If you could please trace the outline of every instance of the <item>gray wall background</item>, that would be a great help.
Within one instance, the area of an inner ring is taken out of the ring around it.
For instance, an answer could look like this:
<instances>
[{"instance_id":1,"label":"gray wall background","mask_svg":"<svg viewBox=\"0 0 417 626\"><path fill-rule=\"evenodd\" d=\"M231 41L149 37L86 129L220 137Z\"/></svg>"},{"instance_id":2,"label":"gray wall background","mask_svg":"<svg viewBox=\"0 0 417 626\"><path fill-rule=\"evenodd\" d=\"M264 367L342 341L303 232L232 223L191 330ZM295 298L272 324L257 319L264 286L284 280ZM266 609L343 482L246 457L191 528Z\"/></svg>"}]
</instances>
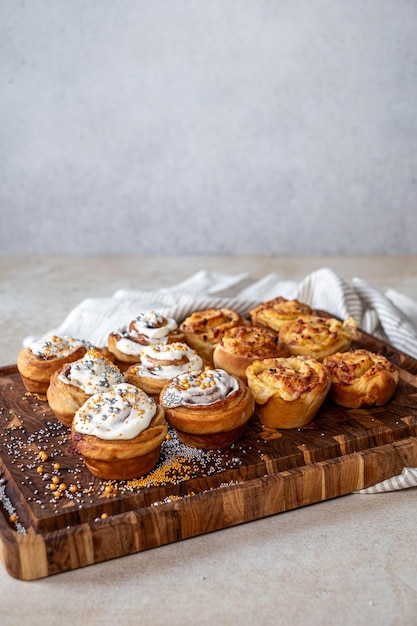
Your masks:
<instances>
[{"instance_id":1,"label":"gray wall background","mask_svg":"<svg viewBox=\"0 0 417 626\"><path fill-rule=\"evenodd\" d=\"M0 255L37 254L249 254L284 255L417 254L417 0L143 0L0 0Z\"/></svg>"}]
</instances>

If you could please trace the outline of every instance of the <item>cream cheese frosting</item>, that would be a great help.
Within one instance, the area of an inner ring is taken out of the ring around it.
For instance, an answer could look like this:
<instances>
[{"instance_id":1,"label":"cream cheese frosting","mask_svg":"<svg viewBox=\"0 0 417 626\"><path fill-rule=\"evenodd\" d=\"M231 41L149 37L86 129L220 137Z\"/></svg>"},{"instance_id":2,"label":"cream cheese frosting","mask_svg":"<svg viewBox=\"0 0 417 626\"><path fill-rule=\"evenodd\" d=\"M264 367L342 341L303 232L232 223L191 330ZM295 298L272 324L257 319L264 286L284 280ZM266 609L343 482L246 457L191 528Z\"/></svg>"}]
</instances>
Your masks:
<instances>
[{"instance_id":1,"label":"cream cheese frosting","mask_svg":"<svg viewBox=\"0 0 417 626\"><path fill-rule=\"evenodd\" d=\"M166 344L170 333L179 327L175 319L166 317L154 310L144 312L139 313L137 317L130 323L129 328L125 327L114 333L120 336L116 344L117 349L124 354L131 356L136 356L142 354L145 345L134 340L141 336L146 337L149 344Z\"/></svg>"},{"instance_id":2,"label":"cream cheese frosting","mask_svg":"<svg viewBox=\"0 0 417 626\"><path fill-rule=\"evenodd\" d=\"M145 335L151 339L159 339L167 336L172 331L178 328L177 322L172 318L166 318L161 314L153 310L141 313L135 318L133 326L135 331L139 334Z\"/></svg>"},{"instance_id":3,"label":"cream cheese frosting","mask_svg":"<svg viewBox=\"0 0 417 626\"><path fill-rule=\"evenodd\" d=\"M181 342L174 342L174 343L163 345L154 345L146 346L142 352L138 366L133 368L133 373L140 377L153 377L158 379L169 380L180 374L190 371L202 370L203 364L203 360L196 352L186 344ZM157 363L160 362L169 361L169 364L163 363Z\"/></svg>"},{"instance_id":4,"label":"cream cheese frosting","mask_svg":"<svg viewBox=\"0 0 417 626\"><path fill-rule=\"evenodd\" d=\"M139 356L142 352L145 346L145 345L134 341L125 336L122 335L120 339L116 342L116 346L119 351L124 354L130 356Z\"/></svg>"},{"instance_id":5,"label":"cream cheese frosting","mask_svg":"<svg viewBox=\"0 0 417 626\"><path fill-rule=\"evenodd\" d=\"M52 334L32 342L28 347L34 356L45 359L56 358L64 358L72 354L81 347L86 347L87 349L92 346L85 341L69 336L61 336L54 334Z\"/></svg>"},{"instance_id":6,"label":"cream cheese frosting","mask_svg":"<svg viewBox=\"0 0 417 626\"><path fill-rule=\"evenodd\" d=\"M157 410L156 402L144 392L133 385L126 383L121 383L114 386L111 390L95 394L88 399L76 413L73 420L73 429L78 433L95 436L105 440L124 440L133 439L149 426Z\"/></svg>"},{"instance_id":7,"label":"cream cheese frosting","mask_svg":"<svg viewBox=\"0 0 417 626\"><path fill-rule=\"evenodd\" d=\"M165 389L162 396L162 404L164 407L171 408L182 405L204 405L213 403L219 400L225 399L229 394L235 391L239 388L238 380L224 370L207 368L196 372L189 372L175 377Z\"/></svg>"},{"instance_id":8,"label":"cream cheese frosting","mask_svg":"<svg viewBox=\"0 0 417 626\"><path fill-rule=\"evenodd\" d=\"M117 384L125 382L124 376L117 367L96 349L91 349L80 359L64 368L59 375L60 380L65 383L74 385L83 390L86 394L91 395L108 389Z\"/></svg>"}]
</instances>

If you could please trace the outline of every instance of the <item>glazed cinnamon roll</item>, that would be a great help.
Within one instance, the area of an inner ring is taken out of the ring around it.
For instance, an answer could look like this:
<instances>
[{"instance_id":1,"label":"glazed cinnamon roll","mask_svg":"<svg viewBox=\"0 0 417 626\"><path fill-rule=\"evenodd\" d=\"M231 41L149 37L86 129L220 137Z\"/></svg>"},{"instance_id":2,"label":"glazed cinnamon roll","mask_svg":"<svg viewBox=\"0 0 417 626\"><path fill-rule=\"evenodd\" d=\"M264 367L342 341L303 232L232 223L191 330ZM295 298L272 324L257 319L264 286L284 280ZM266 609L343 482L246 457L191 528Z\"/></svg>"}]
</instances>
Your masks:
<instances>
[{"instance_id":1,"label":"glazed cinnamon roll","mask_svg":"<svg viewBox=\"0 0 417 626\"><path fill-rule=\"evenodd\" d=\"M296 299L287 299L283 297L277 297L260 304L249 312L250 319L253 325L268 327L279 332L282 326L294 319L301 316L314 314L311 308L308 304L300 302Z\"/></svg>"},{"instance_id":2,"label":"glazed cinnamon roll","mask_svg":"<svg viewBox=\"0 0 417 626\"><path fill-rule=\"evenodd\" d=\"M44 394L48 388L52 374L66 364L77 360L84 355L91 345L84 341L67 336L61 336L54 334L33 342L27 347L20 351L17 358L17 367L26 390L33 393Z\"/></svg>"},{"instance_id":3,"label":"glazed cinnamon roll","mask_svg":"<svg viewBox=\"0 0 417 626\"><path fill-rule=\"evenodd\" d=\"M351 346L352 342L357 337L357 326L354 318L349 318L343 322L337 319L317 316L302 316L284 325L279 332L280 340L286 344L290 354L297 356L309 356L321 361L326 357L336 352L348 350Z\"/></svg>"},{"instance_id":4,"label":"glazed cinnamon roll","mask_svg":"<svg viewBox=\"0 0 417 626\"><path fill-rule=\"evenodd\" d=\"M139 357L145 346L161 344L165 345L172 342L184 341L184 334L178 329L178 325L175 319L166 317L156 311L151 310L141 313L126 326L111 333L108 338L108 349L114 355L116 364L123 372L131 365L139 362Z\"/></svg>"},{"instance_id":5,"label":"glazed cinnamon roll","mask_svg":"<svg viewBox=\"0 0 417 626\"><path fill-rule=\"evenodd\" d=\"M279 340L279 336L277 332L267 327L245 326L239 326L226 331L214 350L213 357L214 367L223 369L246 382L246 370L248 366L256 360L260 360L268 358L289 356L288 348Z\"/></svg>"},{"instance_id":6,"label":"glazed cinnamon roll","mask_svg":"<svg viewBox=\"0 0 417 626\"><path fill-rule=\"evenodd\" d=\"M325 358L323 363L327 368L331 377L330 397L335 403L348 408L365 408L384 405L391 399L396 390L399 379L399 374L396 366L383 356L364 349L352 349L346 352L334 354Z\"/></svg>"},{"instance_id":7,"label":"glazed cinnamon roll","mask_svg":"<svg viewBox=\"0 0 417 626\"><path fill-rule=\"evenodd\" d=\"M160 403L164 408L167 421L174 427L181 442L192 447L207 449L216 449L226 447L239 439L244 433L254 409L254 400L248 387L239 379L220 369L207 368L201 371L185 373L175 378L164 387L160 395Z\"/></svg>"},{"instance_id":8,"label":"glazed cinnamon roll","mask_svg":"<svg viewBox=\"0 0 417 626\"><path fill-rule=\"evenodd\" d=\"M212 308L193 313L182 322L180 329L184 334L186 343L199 353L202 358L211 362L215 346L220 340L228 329L246 324L246 320L238 313L228 308Z\"/></svg>"},{"instance_id":9,"label":"glazed cinnamon roll","mask_svg":"<svg viewBox=\"0 0 417 626\"><path fill-rule=\"evenodd\" d=\"M248 385L255 399L256 405L256 412L261 423L265 426L272 428L300 428L307 425L313 420L326 397L330 387L330 376L326 367L314 359L306 357L279 358L257 361L248 367L247 372Z\"/></svg>"},{"instance_id":10,"label":"glazed cinnamon roll","mask_svg":"<svg viewBox=\"0 0 417 626\"><path fill-rule=\"evenodd\" d=\"M190 371L201 370L204 366L203 359L189 346L182 342L178 342L165 345L154 345L145 347L140 356L140 363L133 365L125 372L125 377L128 382L137 386L156 399L159 399L160 392L166 383L180 374Z\"/></svg>"},{"instance_id":11,"label":"glazed cinnamon roll","mask_svg":"<svg viewBox=\"0 0 417 626\"><path fill-rule=\"evenodd\" d=\"M115 385L126 381L119 368L108 359L97 349L91 349L80 359L72 363L67 364L53 374L47 392L47 399L50 407L58 420L67 426L71 426L73 418L76 412L88 398L97 393L108 390Z\"/></svg>"},{"instance_id":12,"label":"glazed cinnamon roll","mask_svg":"<svg viewBox=\"0 0 417 626\"><path fill-rule=\"evenodd\" d=\"M102 479L115 480L125 480L143 476L152 470L158 462L161 446L167 434L168 426L164 417L164 410L141 390L127 383L116 384L111 390L92 395L77 411L72 422L72 444L74 453L81 455L86 466L92 474Z\"/></svg>"}]
</instances>

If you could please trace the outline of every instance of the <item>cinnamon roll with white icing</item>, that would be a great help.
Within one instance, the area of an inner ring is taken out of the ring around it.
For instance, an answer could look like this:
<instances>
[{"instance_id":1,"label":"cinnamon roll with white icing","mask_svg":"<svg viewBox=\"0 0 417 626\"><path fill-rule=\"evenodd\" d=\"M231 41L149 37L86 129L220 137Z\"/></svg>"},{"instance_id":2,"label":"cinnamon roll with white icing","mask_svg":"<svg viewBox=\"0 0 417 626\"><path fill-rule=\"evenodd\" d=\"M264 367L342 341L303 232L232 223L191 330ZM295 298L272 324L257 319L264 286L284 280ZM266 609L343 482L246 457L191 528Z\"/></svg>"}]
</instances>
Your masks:
<instances>
[{"instance_id":1,"label":"cinnamon roll with white icing","mask_svg":"<svg viewBox=\"0 0 417 626\"><path fill-rule=\"evenodd\" d=\"M145 346L140 356L140 362L128 368L125 373L125 377L127 381L137 386L156 399L159 399L159 393L167 382L179 375L186 372L200 370L204 367L203 359L189 346L182 342Z\"/></svg>"},{"instance_id":2,"label":"cinnamon roll with white icing","mask_svg":"<svg viewBox=\"0 0 417 626\"><path fill-rule=\"evenodd\" d=\"M194 447L206 449L216 449L226 447L239 439L244 433L254 409L254 400L248 387L239 379L220 369L205 368L204 370L186 373L176 377L163 388L160 395L160 403L164 408L167 421L174 427L180 440L185 444Z\"/></svg>"},{"instance_id":3,"label":"cinnamon roll with white icing","mask_svg":"<svg viewBox=\"0 0 417 626\"><path fill-rule=\"evenodd\" d=\"M67 426L71 426L72 420L76 412L88 398L97 393L108 390L115 385L125 382L124 376L117 366L108 359L97 349L91 349L80 359L72 363L67 364L53 374L47 392L47 399L50 407L57 419Z\"/></svg>"},{"instance_id":4,"label":"cinnamon roll with white icing","mask_svg":"<svg viewBox=\"0 0 417 626\"><path fill-rule=\"evenodd\" d=\"M52 334L35 341L18 353L17 362L17 367L26 390L33 393L44 394L49 386L51 375L65 364L75 361L82 357L91 346L89 343L69 336L61 336L56 334Z\"/></svg>"},{"instance_id":5,"label":"cinnamon roll with white icing","mask_svg":"<svg viewBox=\"0 0 417 626\"><path fill-rule=\"evenodd\" d=\"M185 340L182 332L178 329L178 325L175 319L166 317L157 311L150 310L138 314L135 319L131 320L129 324L111 333L108 338L108 349L114 355L115 361L119 368L124 371L133 364L138 363L142 352L145 347L149 345L166 344Z\"/></svg>"},{"instance_id":6,"label":"cinnamon roll with white icing","mask_svg":"<svg viewBox=\"0 0 417 626\"><path fill-rule=\"evenodd\" d=\"M157 464L162 443L166 436L168 428L162 407L140 389L127 383L116 384L111 390L92 395L77 411L72 422L72 438L73 452L81 455L86 466L92 474L102 479L115 480L127 480L142 476L150 472Z\"/></svg>"},{"instance_id":7,"label":"cinnamon roll with white icing","mask_svg":"<svg viewBox=\"0 0 417 626\"><path fill-rule=\"evenodd\" d=\"M293 357L268 359L261 361L256 361L248 367L246 372L249 387L255 399L256 405L256 412L261 423L265 426L272 428L301 428L313 420L324 401L330 388L330 376L326 367L315 359L304 357Z\"/></svg>"}]
</instances>

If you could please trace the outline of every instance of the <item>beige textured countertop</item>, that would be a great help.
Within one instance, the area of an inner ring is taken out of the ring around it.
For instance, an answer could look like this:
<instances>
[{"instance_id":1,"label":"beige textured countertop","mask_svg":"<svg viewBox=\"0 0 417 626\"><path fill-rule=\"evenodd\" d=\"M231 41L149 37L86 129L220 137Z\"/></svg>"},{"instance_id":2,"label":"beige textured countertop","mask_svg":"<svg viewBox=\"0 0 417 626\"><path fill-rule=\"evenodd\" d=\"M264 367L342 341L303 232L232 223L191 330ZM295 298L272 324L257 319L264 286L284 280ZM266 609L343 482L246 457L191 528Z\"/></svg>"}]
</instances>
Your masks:
<instances>
[{"instance_id":1,"label":"beige textured countertop","mask_svg":"<svg viewBox=\"0 0 417 626\"><path fill-rule=\"evenodd\" d=\"M25 582L12 579L0 564L0 624L5 625L69 624L76 620L85 624L236 624L351 625L372 624L397 626L415 624L417 611L417 543L414 537L417 489L410 489L400 492L372 495L353 494L148 551L40 580ZM417 299L417 258L278 258L240 257L236 258L196 257L184 258L98 257L92 258L14 258L0 259L0 365L13 364L25 335L43 332L63 321L67 313L85 297L111 295L119 288L153 289L174 284L200 269L210 269L231 273L246 271L257 278L274 271L284 278L300 279L312 270L326 266L338 272L347 280L359 275L381 290L392 288Z\"/></svg>"}]
</instances>

